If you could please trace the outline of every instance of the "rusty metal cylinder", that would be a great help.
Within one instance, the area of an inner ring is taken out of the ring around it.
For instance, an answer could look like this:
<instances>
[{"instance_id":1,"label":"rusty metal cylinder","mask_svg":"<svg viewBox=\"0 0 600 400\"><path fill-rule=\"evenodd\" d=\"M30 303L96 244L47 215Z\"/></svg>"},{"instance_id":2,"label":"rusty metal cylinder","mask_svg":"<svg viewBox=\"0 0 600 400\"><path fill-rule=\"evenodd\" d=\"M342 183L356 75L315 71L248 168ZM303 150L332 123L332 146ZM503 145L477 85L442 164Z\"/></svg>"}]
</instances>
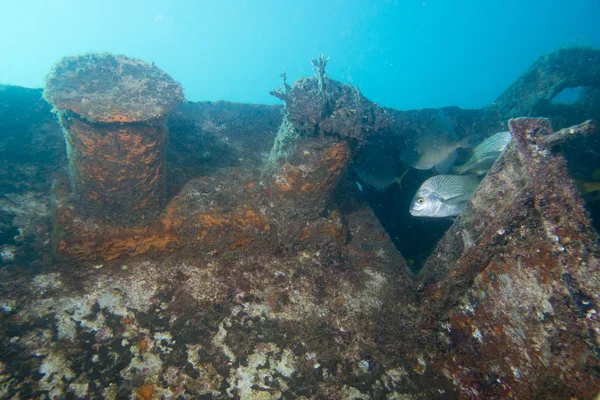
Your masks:
<instances>
[{"instance_id":1,"label":"rusty metal cylinder","mask_svg":"<svg viewBox=\"0 0 600 400\"><path fill-rule=\"evenodd\" d=\"M153 219L162 209L166 203L165 151L167 134L165 120L168 113L173 107L184 100L182 87L168 75L153 65L140 60L108 54L89 53L80 56L64 58L57 63L46 78L44 98L52 104L59 115L59 119L65 133L71 182L80 210L84 215L122 225L142 225Z\"/></svg>"},{"instance_id":2,"label":"rusty metal cylinder","mask_svg":"<svg viewBox=\"0 0 600 400\"><path fill-rule=\"evenodd\" d=\"M304 137L300 136L294 142L294 150L284 159L277 161L270 179L270 188L277 197L280 205L274 212L286 212L288 216L304 224L308 221L314 220L323 215L341 176L345 172L353 154L353 150L347 141L332 137Z\"/></svg>"},{"instance_id":3,"label":"rusty metal cylinder","mask_svg":"<svg viewBox=\"0 0 600 400\"><path fill-rule=\"evenodd\" d=\"M316 68L316 77L299 79L291 87L284 82L285 91L281 88L271 93L285 102L285 116L276 138L271 154L271 174L269 183L280 200L280 207L272 211L283 216L275 216L276 220L292 219L296 221L309 222L323 216L342 175L346 170L358 146L364 142L367 137L381 132L394 122L384 109L362 96L359 89L327 78L324 70L327 60L322 56L317 60L311 60Z\"/></svg>"}]
</instances>

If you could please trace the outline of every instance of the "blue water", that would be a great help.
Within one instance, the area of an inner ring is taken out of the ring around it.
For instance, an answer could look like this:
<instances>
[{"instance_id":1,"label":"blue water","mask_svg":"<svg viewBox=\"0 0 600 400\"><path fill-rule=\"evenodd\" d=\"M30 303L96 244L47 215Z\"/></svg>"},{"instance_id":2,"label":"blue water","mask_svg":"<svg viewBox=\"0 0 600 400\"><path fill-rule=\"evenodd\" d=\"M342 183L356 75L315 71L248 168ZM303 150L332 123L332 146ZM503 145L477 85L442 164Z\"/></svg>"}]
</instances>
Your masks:
<instances>
[{"instance_id":1,"label":"blue water","mask_svg":"<svg viewBox=\"0 0 600 400\"><path fill-rule=\"evenodd\" d=\"M479 107L491 102L533 62L541 55L571 45L600 46L600 31L596 26L600 11L600 0L515 0L493 1L471 0L371 0L331 1L243 0L197 1L190 0L98 1L63 0L14 1L2 0L1 4L2 20L0 27L0 83L41 88L45 75L54 63L64 56L96 51L119 53L153 62L183 84L189 101L224 100L259 103L278 103L268 92L279 83L279 73L286 68L289 82L312 73L309 60L321 52L331 57L328 72L333 78L360 86L366 96L382 105L402 109L456 105L467 108Z\"/></svg>"}]
</instances>

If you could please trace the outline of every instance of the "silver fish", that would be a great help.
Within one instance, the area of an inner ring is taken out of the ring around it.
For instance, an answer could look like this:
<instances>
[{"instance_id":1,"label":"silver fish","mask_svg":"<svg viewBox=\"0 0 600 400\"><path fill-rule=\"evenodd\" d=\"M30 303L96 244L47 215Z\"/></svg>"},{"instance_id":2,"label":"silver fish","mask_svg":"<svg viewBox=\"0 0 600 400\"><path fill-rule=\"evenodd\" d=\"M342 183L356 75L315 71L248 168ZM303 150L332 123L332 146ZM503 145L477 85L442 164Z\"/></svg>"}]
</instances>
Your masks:
<instances>
[{"instance_id":1,"label":"silver fish","mask_svg":"<svg viewBox=\"0 0 600 400\"><path fill-rule=\"evenodd\" d=\"M472 173L479 176L487 173L500 155L506 150L512 139L510 132L500 132L493 135L474 148L471 157L465 164L455 167L453 171L458 174L463 174L467 172Z\"/></svg>"},{"instance_id":2,"label":"silver fish","mask_svg":"<svg viewBox=\"0 0 600 400\"><path fill-rule=\"evenodd\" d=\"M426 180L420 187L416 193L411 203L410 210L411 215L423 217L447 217L459 215L474 192L477 188L479 183L477 179L469 176L445 175L437 175Z\"/></svg>"},{"instance_id":3,"label":"silver fish","mask_svg":"<svg viewBox=\"0 0 600 400\"><path fill-rule=\"evenodd\" d=\"M382 151L373 147L361 149L360 153L356 156L352 164L361 182L379 191L385 191L398 180L399 175L397 158L389 152Z\"/></svg>"},{"instance_id":4,"label":"silver fish","mask_svg":"<svg viewBox=\"0 0 600 400\"><path fill-rule=\"evenodd\" d=\"M441 109L436 116L435 127L433 131L426 131L419 134L410 140L406 148L402 154L401 159L404 163L416 169L427 170L435 167L437 173L443 174L447 172L456 160L456 150L459 148L468 148L473 147L478 136L470 136L462 140L459 140L451 123Z\"/></svg>"}]
</instances>

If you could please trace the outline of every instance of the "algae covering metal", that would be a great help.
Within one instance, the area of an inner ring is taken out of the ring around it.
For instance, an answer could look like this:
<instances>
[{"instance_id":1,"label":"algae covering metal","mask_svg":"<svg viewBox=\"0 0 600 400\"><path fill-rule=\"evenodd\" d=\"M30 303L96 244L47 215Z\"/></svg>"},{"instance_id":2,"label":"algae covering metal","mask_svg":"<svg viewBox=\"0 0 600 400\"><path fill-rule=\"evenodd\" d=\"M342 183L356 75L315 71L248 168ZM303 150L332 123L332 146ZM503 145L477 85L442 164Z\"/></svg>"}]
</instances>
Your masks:
<instances>
[{"instance_id":1,"label":"algae covering metal","mask_svg":"<svg viewBox=\"0 0 600 400\"><path fill-rule=\"evenodd\" d=\"M74 193L78 198L78 207L73 207L71 212L75 219L79 216L103 219L119 225L144 225L157 216L166 204L165 161L165 149L167 137L165 119L170 110L184 99L181 86L157 67L140 60L108 54L89 53L81 56L64 58L56 64L46 78L44 98L54 105L65 133L69 162L70 178Z\"/></svg>"},{"instance_id":2,"label":"algae covering metal","mask_svg":"<svg viewBox=\"0 0 600 400\"><path fill-rule=\"evenodd\" d=\"M401 148L412 136L431 127L437 110L398 111L382 108L364 98L358 89L329 79L325 72L326 58L313 59L315 75L273 92L287 104L280 116L278 107L224 103L183 104L168 116L170 140L164 174L168 198L139 224L124 224L90 199L74 196L62 153L43 175L43 184L0 186L4 198L45 198L54 219L18 208L2 208L2 237L22 226L30 241L43 243L17 252L0 267L0 398L276 399L411 399L594 398L598 391L598 241L559 151L549 148L559 141L596 130L592 121L553 133L547 119L514 119L509 124L515 141L486 177L466 209L433 252L420 276L414 276L347 170L354 153L364 143L394 143ZM96 138L98 157L113 157L120 150L101 144L124 127L137 137L156 126L119 121L97 123L71 110L61 112L65 127L77 124L86 137ZM497 110L447 110L460 138L476 132L496 132L506 127ZM41 124L24 146L60 139L46 105L39 110ZM12 160L24 174L34 181L37 173ZM2 174L4 183L12 180L8 164ZM122 191L123 200L137 201L130 191ZM0 105L12 101L0 93Z\"/></svg>"},{"instance_id":3,"label":"algae covering metal","mask_svg":"<svg viewBox=\"0 0 600 400\"><path fill-rule=\"evenodd\" d=\"M88 53L83 55L63 58L54 66L47 76L43 97L58 110L68 110L91 122L141 122L163 117L176 105L185 101L181 85L153 64L138 59L106 53Z\"/></svg>"},{"instance_id":4,"label":"algae covering metal","mask_svg":"<svg viewBox=\"0 0 600 400\"><path fill-rule=\"evenodd\" d=\"M452 379L466 398L591 398L598 391L600 362L598 358L600 325L597 313L600 291L600 265L598 239L561 155L552 151L551 146L566 137L596 131L595 123L590 122L554 133L547 119L518 118L509 121L513 143L483 181L467 208L440 242L421 273L422 289L421 306L427 317L422 329L427 332L438 330L434 342L440 351L431 360Z\"/></svg>"}]
</instances>

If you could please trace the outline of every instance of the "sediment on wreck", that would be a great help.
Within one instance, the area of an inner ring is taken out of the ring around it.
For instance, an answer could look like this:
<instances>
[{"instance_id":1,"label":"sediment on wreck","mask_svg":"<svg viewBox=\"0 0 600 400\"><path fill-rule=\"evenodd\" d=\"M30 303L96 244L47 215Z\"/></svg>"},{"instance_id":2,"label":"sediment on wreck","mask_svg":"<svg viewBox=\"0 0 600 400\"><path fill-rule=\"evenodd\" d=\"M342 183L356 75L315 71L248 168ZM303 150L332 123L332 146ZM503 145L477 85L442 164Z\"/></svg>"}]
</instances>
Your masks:
<instances>
[{"instance_id":1,"label":"sediment on wreck","mask_svg":"<svg viewBox=\"0 0 600 400\"><path fill-rule=\"evenodd\" d=\"M598 358L600 323L597 313L600 290L600 254L597 235L591 225L581 199L569 175L564 158L550 148L564 138L595 131L595 123L589 122L554 133L547 119L520 118L508 121L514 142L489 172L463 213L440 242L423 269L421 276L421 307L426 317L422 329L428 330L432 343L447 349L433 356L433 363L445 369L463 392L498 398L546 398L552 394L570 398L585 398L597 389L598 377L593 371L600 366Z\"/></svg>"},{"instance_id":2,"label":"sediment on wreck","mask_svg":"<svg viewBox=\"0 0 600 400\"><path fill-rule=\"evenodd\" d=\"M181 86L165 73L153 65L136 59L108 54L89 53L80 56L65 57L56 64L46 78L44 98L55 107L65 134L69 163L69 172L73 191L77 198L77 211L87 216L109 221L113 224L128 225L144 224L156 217L162 211L166 201L165 168L166 116L173 107L184 100Z\"/></svg>"}]
</instances>

